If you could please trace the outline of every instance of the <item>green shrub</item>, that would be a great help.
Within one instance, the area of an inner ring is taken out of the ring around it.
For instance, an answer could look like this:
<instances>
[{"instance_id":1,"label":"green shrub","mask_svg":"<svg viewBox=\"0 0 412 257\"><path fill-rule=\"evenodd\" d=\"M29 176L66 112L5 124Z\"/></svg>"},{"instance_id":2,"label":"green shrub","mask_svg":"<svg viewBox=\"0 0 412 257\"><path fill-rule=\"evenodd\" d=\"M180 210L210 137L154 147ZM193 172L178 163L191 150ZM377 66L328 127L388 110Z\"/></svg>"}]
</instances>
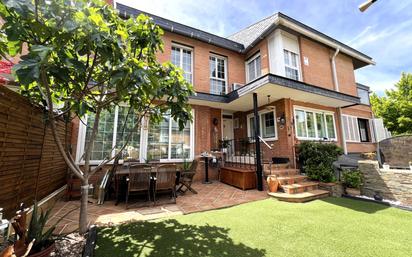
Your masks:
<instances>
[{"instance_id":1,"label":"green shrub","mask_svg":"<svg viewBox=\"0 0 412 257\"><path fill-rule=\"evenodd\" d=\"M355 170L351 171L347 171L343 173L342 177L344 186L351 188L354 188L359 189L362 184L362 179L361 172L358 170Z\"/></svg>"},{"instance_id":2,"label":"green shrub","mask_svg":"<svg viewBox=\"0 0 412 257\"><path fill-rule=\"evenodd\" d=\"M307 174L310 179L317 180L323 182L332 182L336 180L333 168L333 162L338 159L339 155L343 154L343 150L335 144L331 143L322 143L306 141L301 143L298 147L299 155L299 159L302 165L303 171Z\"/></svg>"}]
</instances>

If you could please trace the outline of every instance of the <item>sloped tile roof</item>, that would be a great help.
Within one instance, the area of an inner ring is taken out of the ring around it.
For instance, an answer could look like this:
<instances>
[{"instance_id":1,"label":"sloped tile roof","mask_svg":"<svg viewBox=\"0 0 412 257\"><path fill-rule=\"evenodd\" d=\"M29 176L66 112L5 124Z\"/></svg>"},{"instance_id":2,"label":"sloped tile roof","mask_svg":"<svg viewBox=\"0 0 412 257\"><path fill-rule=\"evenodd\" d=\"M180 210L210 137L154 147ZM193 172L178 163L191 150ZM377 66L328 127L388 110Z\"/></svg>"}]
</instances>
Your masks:
<instances>
[{"instance_id":1,"label":"sloped tile roof","mask_svg":"<svg viewBox=\"0 0 412 257\"><path fill-rule=\"evenodd\" d=\"M245 48L247 48L257 39L268 29L273 25L278 16L278 14L276 13L252 25L251 25L244 29L228 37L228 39L238 42L244 45Z\"/></svg>"}]
</instances>

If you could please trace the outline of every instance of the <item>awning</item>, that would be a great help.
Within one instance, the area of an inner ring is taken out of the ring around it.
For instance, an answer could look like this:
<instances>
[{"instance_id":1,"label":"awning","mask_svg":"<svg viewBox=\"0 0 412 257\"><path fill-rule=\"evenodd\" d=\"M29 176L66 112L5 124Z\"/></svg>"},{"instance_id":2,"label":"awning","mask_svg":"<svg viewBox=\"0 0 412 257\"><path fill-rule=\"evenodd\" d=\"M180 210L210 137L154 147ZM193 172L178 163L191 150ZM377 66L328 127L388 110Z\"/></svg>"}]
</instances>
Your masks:
<instances>
[{"instance_id":1,"label":"awning","mask_svg":"<svg viewBox=\"0 0 412 257\"><path fill-rule=\"evenodd\" d=\"M253 109L253 103L252 94L257 92L259 106L267 104L269 94L272 102L284 98L289 98L294 100L337 108L358 104L360 103L359 97L346 94L316 86L279 76L272 74L268 74L249 83L237 90L231 92L227 95L223 96L200 93L192 97L189 102L193 104L203 105L235 111L247 111Z\"/></svg>"}]
</instances>

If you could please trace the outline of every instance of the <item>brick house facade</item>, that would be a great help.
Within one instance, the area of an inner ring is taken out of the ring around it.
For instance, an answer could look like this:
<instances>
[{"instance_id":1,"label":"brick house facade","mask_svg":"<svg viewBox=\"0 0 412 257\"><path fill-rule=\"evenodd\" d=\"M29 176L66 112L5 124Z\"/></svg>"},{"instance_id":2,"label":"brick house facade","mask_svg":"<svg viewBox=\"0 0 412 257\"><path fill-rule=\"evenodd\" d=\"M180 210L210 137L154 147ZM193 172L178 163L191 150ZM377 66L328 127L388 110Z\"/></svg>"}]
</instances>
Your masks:
<instances>
[{"instance_id":1,"label":"brick house facade","mask_svg":"<svg viewBox=\"0 0 412 257\"><path fill-rule=\"evenodd\" d=\"M256 92L260 116L261 136L273 149L262 147L264 160L269 160L273 157L286 157L294 166L296 146L303 140L330 141L344 148L346 153L354 153L375 151L373 117L369 104L368 87L356 83L354 70L374 63L371 58L281 13L277 13L227 38L220 37L191 27L149 14L157 24L164 29L164 51L157 54L159 62L171 61L182 68L198 94L190 99L194 114L194 120L186 134L177 136L173 129L173 124L158 133L162 135L156 139L157 134L142 131L137 147L140 152L139 159L143 161L148 159L149 145L156 140L162 141L156 150L161 152L158 160L179 162L219 148L219 139L239 139L253 136L252 120L253 108L252 94ZM80 156L86 135L81 123L74 126L72 142ZM118 3L115 5L121 16L139 15L140 11ZM212 169L211 178L217 178L217 169ZM180 136L179 147L171 141ZM203 179L203 172L199 172L197 179ZM367 93L360 96L362 90Z\"/></svg>"}]
</instances>

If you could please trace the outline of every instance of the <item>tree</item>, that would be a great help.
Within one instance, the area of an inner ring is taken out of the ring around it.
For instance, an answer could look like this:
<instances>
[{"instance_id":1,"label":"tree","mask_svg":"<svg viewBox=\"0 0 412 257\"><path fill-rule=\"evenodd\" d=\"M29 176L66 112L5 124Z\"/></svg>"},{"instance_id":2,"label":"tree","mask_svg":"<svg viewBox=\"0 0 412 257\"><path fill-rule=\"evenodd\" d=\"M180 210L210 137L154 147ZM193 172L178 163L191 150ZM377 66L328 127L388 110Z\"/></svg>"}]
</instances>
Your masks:
<instances>
[{"instance_id":1,"label":"tree","mask_svg":"<svg viewBox=\"0 0 412 257\"><path fill-rule=\"evenodd\" d=\"M28 53L22 56L20 62L13 67L13 74L21 86L21 93L47 110L47 120L58 148L69 168L82 182L82 191L79 221L80 234L87 232L87 205L89 178L100 168L111 161L122 152L133 132L139 129L143 117L148 117L152 123L159 123L166 112L178 122L181 129L192 119L188 99L194 92L192 86L185 81L180 70L170 63L159 64L156 60L156 52L162 50L162 30L146 16L141 15L136 18L121 19L113 8L97 0L52 0L3 0L0 4L0 15L4 22L1 32L2 38L6 38L6 44L0 44L0 53L11 55L21 53L23 46L27 47ZM110 111L121 103L127 103L130 108L127 117L134 116L134 127L129 130L123 145L115 147L116 151L114 156L108 156L96 167L92 168L90 162L93 143L97 136L100 120L104 112ZM68 115L72 118L84 118L87 113L94 116L93 126L89 128L91 132L82 157L85 165L81 168L59 138L56 129L57 119Z\"/></svg>"},{"instance_id":2,"label":"tree","mask_svg":"<svg viewBox=\"0 0 412 257\"><path fill-rule=\"evenodd\" d=\"M374 114L378 117L383 118L384 123L388 130L395 134L399 134L412 133L412 73L402 73L400 81L395 85L395 89L387 90L385 92L385 96L380 97L374 93L371 96L371 103Z\"/></svg>"}]
</instances>

